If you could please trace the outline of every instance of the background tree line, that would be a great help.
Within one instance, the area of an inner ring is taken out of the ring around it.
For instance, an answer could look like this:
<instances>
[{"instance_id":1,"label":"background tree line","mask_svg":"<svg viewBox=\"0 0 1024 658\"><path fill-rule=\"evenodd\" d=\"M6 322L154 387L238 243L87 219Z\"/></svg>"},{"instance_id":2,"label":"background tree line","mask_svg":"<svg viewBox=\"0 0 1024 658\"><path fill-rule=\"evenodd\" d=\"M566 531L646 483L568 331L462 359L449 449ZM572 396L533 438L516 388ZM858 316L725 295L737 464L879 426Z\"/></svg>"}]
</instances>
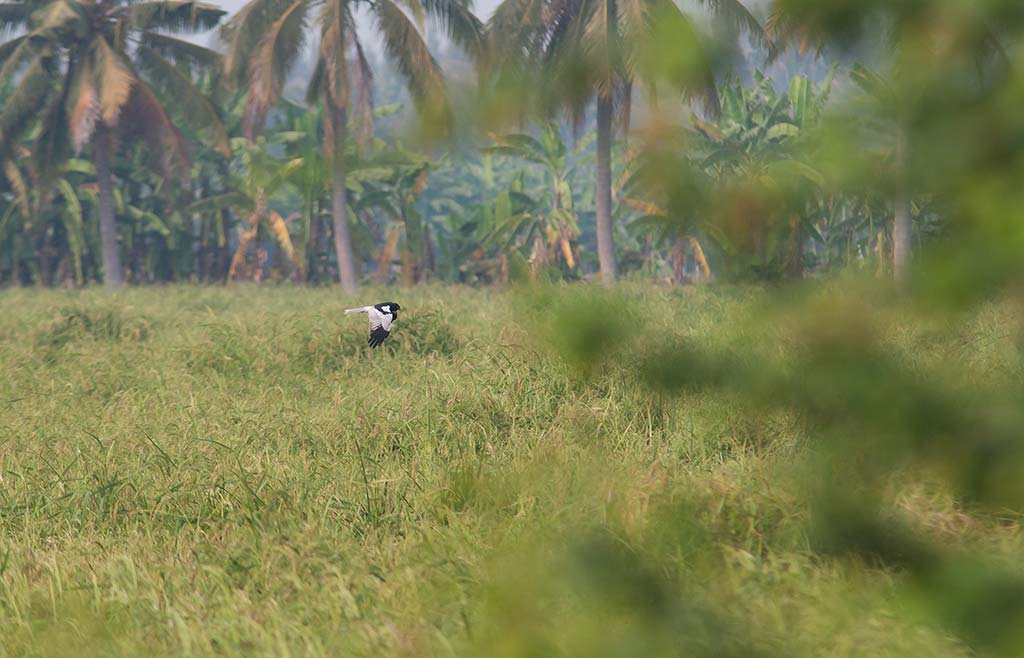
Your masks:
<instances>
[{"instance_id":1,"label":"background tree line","mask_svg":"<svg viewBox=\"0 0 1024 658\"><path fill-rule=\"evenodd\" d=\"M770 13L757 17L737 0L702 1L697 12L657 0L504 1L485 23L457 0L342 2L253 0L231 18L214 5L193 2L33 1L0 4L0 21L7 38L0 47L0 282L17 285L289 279L314 283L340 282L351 291L366 277L409 285L430 279L475 284L538 276L566 278L628 274L681 282L713 276L744 280L798 278L852 268L902 275L913 243L941 235L949 223L941 198L905 180L913 139L910 107L919 102L897 11L865 10L866 27L858 34L833 34L827 16L795 2L774 2ZM950 54L979 64L969 82L980 89L998 82L1006 60L1003 35L979 27L981 36ZM449 62L458 73L450 80L428 45L428 26L439 28L460 54ZM858 134L858 172L833 160L837 134ZM215 29L217 49L201 46L187 36ZM363 46L367 38L381 44L382 58ZM815 76L786 74L803 63ZM862 55L883 73L853 63ZM844 60L837 70L814 61Z\"/></svg>"}]
</instances>

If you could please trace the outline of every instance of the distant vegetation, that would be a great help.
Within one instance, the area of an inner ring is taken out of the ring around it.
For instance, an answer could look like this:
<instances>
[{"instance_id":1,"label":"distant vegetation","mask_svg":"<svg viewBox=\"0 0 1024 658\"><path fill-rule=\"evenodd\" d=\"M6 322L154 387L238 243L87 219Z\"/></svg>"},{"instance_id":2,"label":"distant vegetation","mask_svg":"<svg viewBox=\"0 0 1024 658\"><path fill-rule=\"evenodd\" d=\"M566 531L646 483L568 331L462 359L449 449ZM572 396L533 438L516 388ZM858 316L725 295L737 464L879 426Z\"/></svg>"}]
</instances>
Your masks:
<instances>
[{"instance_id":1,"label":"distant vegetation","mask_svg":"<svg viewBox=\"0 0 1024 658\"><path fill-rule=\"evenodd\" d=\"M412 4L253 0L227 22L216 7L192 2L61 2L11 2L0 6L6 38L0 50L0 283L71 286L172 281L286 280L343 284L350 291L361 281L504 283L519 272L561 280L621 274L671 281L796 279L850 269L902 276L911 251L949 233L957 225L956 190L941 184L948 170L922 180L919 164L936 144L920 112L958 112L957 94L994 94L1006 81L1015 22L1001 21L1000 2L971 15L946 42L939 37L946 24L921 9L858 8L845 15L781 0L759 17L734 1L707 1L693 15L660 1L501 4L486 24L455 0ZM450 43L444 62L430 55L431 25L443 29ZM216 50L198 46L187 36L217 27ZM381 61L362 47L367 38L383 44ZM787 73L802 60L815 79ZM860 52L880 73L855 65ZM931 34L938 50L922 61ZM824 76L833 58L845 64ZM856 145L856 159L839 152Z\"/></svg>"}]
</instances>

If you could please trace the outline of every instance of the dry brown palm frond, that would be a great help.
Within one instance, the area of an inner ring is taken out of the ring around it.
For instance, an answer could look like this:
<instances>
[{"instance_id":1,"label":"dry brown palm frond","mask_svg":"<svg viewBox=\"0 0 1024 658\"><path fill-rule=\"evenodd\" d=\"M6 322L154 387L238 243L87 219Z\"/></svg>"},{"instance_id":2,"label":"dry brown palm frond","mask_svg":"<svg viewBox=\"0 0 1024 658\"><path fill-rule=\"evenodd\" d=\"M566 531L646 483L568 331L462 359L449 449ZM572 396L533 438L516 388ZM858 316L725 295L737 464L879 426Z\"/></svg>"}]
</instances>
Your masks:
<instances>
[{"instance_id":1,"label":"dry brown palm frond","mask_svg":"<svg viewBox=\"0 0 1024 658\"><path fill-rule=\"evenodd\" d=\"M139 45L136 51L136 60L142 71L147 74L147 80L163 92L165 98L174 98L187 122L206 136L213 142L213 148L226 157L230 157L231 151L226 130L216 108L197 86L190 75L185 73L158 53L144 45Z\"/></svg>"},{"instance_id":2,"label":"dry brown palm frond","mask_svg":"<svg viewBox=\"0 0 1024 658\"><path fill-rule=\"evenodd\" d=\"M289 259L293 266L297 266L295 259L295 252L286 223L282 217L275 210L270 210L267 217L267 225L276 240Z\"/></svg>"},{"instance_id":3,"label":"dry brown palm frond","mask_svg":"<svg viewBox=\"0 0 1024 658\"><path fill-rule=\"evenodd\" d=\"M99 92L99 101L103 121L110 126L116 125L122 110L128 101L137 78L122 57L114 51L103 37L96 39L93 66L94 80Z\"/></svg>"},{"instance_id":4,"label":"dry brown palm frond","mask_svg":"<svg viewBox=\"0 0 1024 658\"><path fill-rule=\"evenodd\" d=\"M621 203L630 208L644 213L648 215L661 216L666 216L667 212L656 204L643 200L632 198L622 198Z\"/></svg>"},{"instance_id":5,"label":"dry brown palm frond","mask_svg":"<svg viewBox=\"0 0 1024 658\"><path fill-rule=\"evenodd\" d=\"M73 87L76 95L71 104L71 111L68 118L70 135L76 153L80 152L83 147L93 134L95 126L101 115L101 105L87 65L83 65L82 71L78 73L80 80Z\"/></svg>"},{"instance_id":6,"label":"dry brown palm frond","mask_svg":"<svg viewBox=\"0 0 1024 658\"><path fill-rule=\"evenodd\" d=\"M146 142L150 155L161 158L158 164L166 175L176 177L184 181L190 180L190 161L184 136L167 115L159 101L148 86L141 82L133 86L132 93L125 108L125 113L128 119L117 134L127 137L140 137Z\"/></svg>"},{"instance_id":7,"label":"dry brown palm frond","mask_svg":"<svg viewBox=\"0 0 1024 658\"><path fill-rule=\"evenodd\" d=\"M443 78L439 67L413 22L392 0L379 0L375 6L375 15L379 31L383 38L385 50L405 79L414 99L421 109L433 114L432 118L440 120L447 119L447 105Z\"/></svg>"},{"instance_id":8,"label":"dry brown palm frond","mask_svg":"<svg viewBox=\"0 0 1024 658\"><path fill-rule=\"evenodd\" d=\"M340 2L328 2L324 6L320 20L323 26L321 37L318 66L321 70L313 77L322 79L321 85L326 82L323 93L336 107L343 108L347 106L348 98L348 81L344 39L347 30L348 16Z\"/></svg>"},{"instance_id":9,"label":"dry brown palm frond","mask_svg":"<svg viewBox=\"0 0 1024 658\"><path fill-rule=\"evenodd\" d=\"M251 83L250 94L255 95L262 106L268 107L279 98L284 84L287 70L302 49L305 42L307 0L295 0L274 22L260 43L258 48L250 65L251 75Z\"/></svg>"},{"instance_id":10,"label":"dry brown palm frond","mask_svg":"<svg viewBox=\"0 0 1024 658\"><path fill-rule=\"evenodd\" d=\"M5 160L3 164L4 173L14 193L15 201L18 207L26 220L32 215L32 210L28 186L20 172L13 162L9 160Z\"/></svg>"},{"instance_id":11,"label":"dry brown palm frond","mask_svg":"<svg viewBox=\"0 0 1024 658\"><path fill-rule=\"evenodd\" d=\"M255 238L258 227L253 227L252 229L243 233L240 237L239 243L232 258L229 269L227 278L229 282L237 275L239 269L245 260L250 241Z\"/></svg>"},{"instance_id":12,"label":"dry brown palm frond","mask_svg":"<svg viewBox=\"0 0 1024 658\"><path fill-rule=\"evenodd\" d=\"M568 240L564 238L560 238L560 245L565 262L570 270L575 268L575 261L571 246Z\"/></svg>"},{"instance_id":13,"label":"dry brown palm frond","mask_svg":"<svg viewBox=\"0 0 1024 658\"><path fill-rule=\"evenodd\" d=\"M711 271L704 252L698 240L694 237L691 236L687 238L694 252L695 257L705 278L710 280L711 276Z\"/></svg>"},{"instance_id":14,"label":"dry brown palm frond","mask_svg":"<svg viewBox=\"0 0 1024 658\"><path fill-rule=\"evenodd\" d=\"M348 63L351 111L355 136L361 146L367 145L373 133L373 75L357 34L353 28L356 23L350 14L347 42L349 48Z\"/></svg>"}]
</instances>

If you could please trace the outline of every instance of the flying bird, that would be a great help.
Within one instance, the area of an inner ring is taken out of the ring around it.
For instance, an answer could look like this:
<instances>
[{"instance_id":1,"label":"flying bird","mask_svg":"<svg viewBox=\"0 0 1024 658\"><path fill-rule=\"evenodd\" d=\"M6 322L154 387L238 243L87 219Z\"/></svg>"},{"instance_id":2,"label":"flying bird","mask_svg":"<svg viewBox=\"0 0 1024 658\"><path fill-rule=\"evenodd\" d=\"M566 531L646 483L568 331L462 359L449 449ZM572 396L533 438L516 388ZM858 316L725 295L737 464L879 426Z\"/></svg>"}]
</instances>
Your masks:
<instances>
[{"instance_id":1,"label":"flying bird","mask_svg":"<svg viewBox=\"0 0 1024 658\"><path fill-rule=\"evenodd\" d=\"M392 324L398 317L398 312L401 308L399 304L392 302L383 302L370 306L355 308L344 310L345 314L367 313L369 317L369 334L368 343L371 348L377 348L389 336Z\"/></svg>"}]
</instances>

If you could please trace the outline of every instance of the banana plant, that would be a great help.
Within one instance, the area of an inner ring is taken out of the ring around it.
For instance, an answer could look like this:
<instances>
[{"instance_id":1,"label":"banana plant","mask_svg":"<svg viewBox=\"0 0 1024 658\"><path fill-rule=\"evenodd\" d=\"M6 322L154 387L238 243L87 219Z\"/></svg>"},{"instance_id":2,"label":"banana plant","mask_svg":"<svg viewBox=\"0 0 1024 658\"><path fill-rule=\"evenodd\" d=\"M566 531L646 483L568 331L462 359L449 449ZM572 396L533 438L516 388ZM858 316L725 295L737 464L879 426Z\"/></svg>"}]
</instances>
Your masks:
<instances>
[{"instance_id":1,"label":"banana plant","mask_svg":"<svg viewBox=\"0 0 1024 658\"><path fill-rule=\"evenodd\" d=\"M87 254L85 220L82 199L82 180L95 175L95 168L87 161L71 158L61 163L56 171L45 175L34 166L30 152L23 147L18 149L15 157L3 160L0 176L6 180L7 194L10 200L0 217L0 262L6 261L15 280L19 269L29 271L36 284L50 285L59 278L71 278L77 286L85 283L84 261ZM63 246L67 257L57 263L57 272L54 272L53 256L61 251ZM61 264L69 260L69 266L62 277Z\"/></svg>"},{"instance_id":2,"label":"banana plant","mask_svg":"<svg viewBox=\"0 0 1024 658\"><path fill-rule=\"evenodd\" d=\"M549 123L542 128L539 137L523 134L491 135L494 145L485 148L483 152L526 161L542 168L545 184L519 200L524 207L530 207L529 211L510 215L495 231L494 236L501 236L506 244L518 238L530 247L529 262L534 273L546 268L550 262L562 262L570 273L577 268L578 246L573 244L580 236L571 182L577 167L590 160L584 153L593 141L593 133L584 138L571 151L565 143L557 125ZM510 194L525 195L523 180L521 176L517 188L510 190Z\"/></svg>"},{"instance_id":3,"label":"banana plant","mask_svg":"<svg viewBox=\"0 0 1024 658\"><path fill-rule=\"evenodd\" d=\"M770 79L758 72L751 88L733 81L722 89L722 114L715 122L694 121L697 138L696 165L714 181L714 216L708 218L706 229L722 251L730 272L735 276L763 278L798 277L803 275L806 242L823 242L819 227L819 193L825 178L802 154L798 146L806 130L818 122L827 103L831 89L831 76L816 87L805 77L793 78L788 92L777 93Z\"/></svg>"},{"instance_id":4,"label":"banana plant","mask_svg":"<svg viewBox=\"0 0 1024 658\"><path fill-rule=\"evenodd\" d=\"M239 227L238 243L232 258L227 277L229 281L240 276L246 270L250 279L261 281L267 256L262 245L266 236L272 237L286 257L292 274L298 269L294 248L286 222L279 212L269 204L268 199L288 182L289 177L302 165L301 159L283 160L274 154L265 136L260 136L251 141L245 138L232 138L231 143L233 155L231 165L232 183L227 192L211 196L192 204L186 211L201 214L226 210L245 221ZM255 244L256 260L254 266L246 267L250 244Z\"/></svg>"},{"instance_id":5,"label":"banana plant","mask_svg":"<svg viewBox=\"0 0 1024 658\"><path fill-rule=\"evenodd\" d=\"M679 162L665 163L655 150L638 150L623 154L621 173L613 186L614 196L619 222L634 239L645 239L643 261L651 274L656 276L668 269L673 282L679 284L691 279L688 271L691 255L703 280L711 279L712 271L701 242L707 234L707 222L701 210L707 205L700 192L712 188L713 181L707 174L696 167L685 156L688 144L685 140L668 139L660 147L671 150L673 158L680 158ZM673 170L672 185L662 185L662 171L666 168Z\"/></svg>"},{"instance_id":6,"label":"banana plant","mask_svg":"<svg viewBox=\"0 0 1024 658\"><path fill-rule=\"evenodd\" d=\"M375 158L374 163L379 167L386 166L391 173L385 178L365 177L357 205L357 211L378 210L386 218L384 242L379 253L376 274L377 280L386 280L396 254L400 257L402 284L409 286L426 279L436 268L436 258L430 222L425 220L418 201L425 188L427 177L434 165L426 156L396 148Z\"/></svg>"},{"instance_id":7,"label":"banana plant","mask_svg":"<svg viewBox=\"0 0 1024 658\"><path fill-rule=\"evenodd\" d=\"M278 108L285 116L284 120L272 130L267 131L267 140L281 147L289 164L287 180L301 197L301 209L296 227L292 235L297 264L303 277L311 276L324 250L321 243L333 228L331 213L332 204L329 154L324 147L322 136L322 108L305 108L286 100ZM353 256L357 262L372 259L381 240L373 231L374 225L368 218L370 206L360 200L377 190L377 185L392 178L394 171L393 164L385 154L389 147L383 140L370 136L362 146L351 136L345 143L344 158L347 213ZM387 105L373 109L373 119L378 120L400 111L400 105Z\"/></svg>"}]
</instances>

